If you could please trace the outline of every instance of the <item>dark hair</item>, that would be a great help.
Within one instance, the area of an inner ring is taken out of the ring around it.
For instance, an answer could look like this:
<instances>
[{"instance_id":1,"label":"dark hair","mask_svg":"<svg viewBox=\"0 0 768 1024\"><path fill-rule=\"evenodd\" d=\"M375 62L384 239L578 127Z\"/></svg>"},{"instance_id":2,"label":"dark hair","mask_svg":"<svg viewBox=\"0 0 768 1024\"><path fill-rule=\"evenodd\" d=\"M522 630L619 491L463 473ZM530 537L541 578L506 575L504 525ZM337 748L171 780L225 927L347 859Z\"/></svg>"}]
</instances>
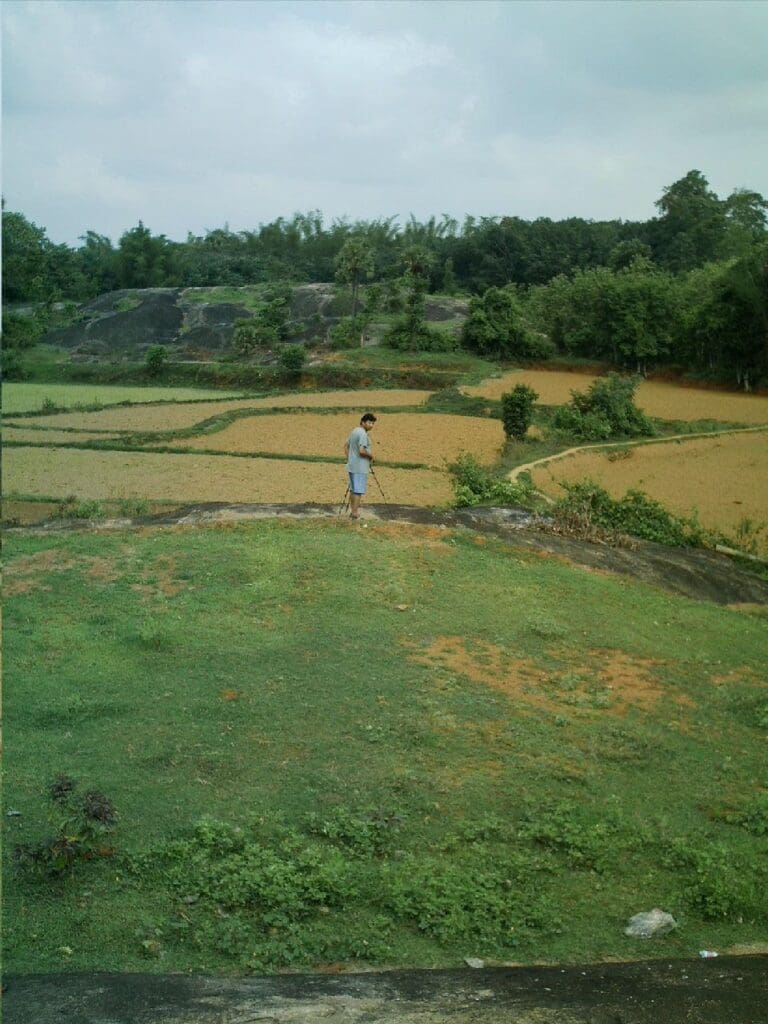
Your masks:
<instances>
[{"instance_id":1,"label":"dark hair","mask_svg":"<svg viewBox=\"0 0 768 1024\"><path fill-rule=\"evenodd\" d=\"M361 423L366 422L376 422L376 416L371 413L365 413L361 419Z\"/></svg>"}]
</instances>

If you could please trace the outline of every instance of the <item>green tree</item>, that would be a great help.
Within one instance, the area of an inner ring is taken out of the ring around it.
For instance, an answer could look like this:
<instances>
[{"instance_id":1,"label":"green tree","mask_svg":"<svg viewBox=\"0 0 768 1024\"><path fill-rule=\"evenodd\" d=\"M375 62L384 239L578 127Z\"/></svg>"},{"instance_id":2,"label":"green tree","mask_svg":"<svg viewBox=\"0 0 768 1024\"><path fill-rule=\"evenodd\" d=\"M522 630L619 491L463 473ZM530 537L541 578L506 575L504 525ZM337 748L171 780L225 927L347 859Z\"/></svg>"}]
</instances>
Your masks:
<instances>
[{"instance_id":1,"label":"green tree","mask_svg":"<svg viewBox=\"0 0 768 1024\"><path fill-rule=\"evenodd\" d=\"M535 390L524 384L518 384L509 392L501 396L502 418L505 434L508 438L520 439L524 438L532 422L534 406L539 396Z\"/></svg>"},{"instance_id":2,"label":"green tree","mask_svg":"<svg viewBox=\"0 0 768 1024\"><path fill-rule=\"evenodd\" d=\"M656 246L661 264L674 271L685 271L717 259L723 255L727 231L726 206L710 188L707 180L699 170L691 170L685 176L663 190L663 194L656 204L660 214L656 224Z\"/></svg>"},{"instance_id":3,"label":"green tree","mask_svg":"<svg viewBox=\"0 0 768 1024\"><path fill-rule=\"evenodd\" d=\"M404 313L396 321L387 335L386 342L392 347L409 351L430 350L449 350L455 346L454 340L451 336L430 328L426 322L425 309L425 299L431 271L433 267L433 257L426 249L414 245L403 252L404 280L406 292Z\"/></svg>"},{"instance_id":4,"label":"green tree","mask_svg":"<svg viewBox=\"0 0 768 1024\"><path fill-rule=\"evenodd\" d=\"M571 391L572 397L570 404L558 408L554 422L557 428L565 430L585 440L602 440L612 436L638 436L651 435L655 432L651 420L634 404L634 396L639 378L621 376L616 373L609 373L604 377L598 378L585 392Z\"/></svg>"},{"instance_id":5,"label":"green tree","mask_svg":"<svg viewBox=\"0 0 768 1024\"><path fill-rule=\"evenodd\" d=\"M47 296L47 259L50 243L44 229L31 222L21 213L2 210L2 256L3 260L2 289L2 302L42 302Z\"/></svg>"},{"instance_id":6,"label":"green tree","mask_svg":"<svg viewBox=\"0 0 768 1024\"><path fill-rule=\"evenodd\" d=\"M172 280L173 247L163 235L153 236L150 231L140 220L138 225L123 234L120 239L117 255L117 274L119 286L123 288L146 288L167 286Z\"/></svg>"},{"instance_id":7,"label":"green tree","mask_svg":"<svg viewBox=\"0 0 768 1024\"><path fill-rule=\"evenodd\" d=\"M147 372L149 376L155 378L160 376L168 358L168 351L166 347L162 345L156 345L149 348L146 355L145 366Z\"/></svg>"},{"instance_id":8,"label":"green tree","mask_svg":"<svg viewBox=\"0 0 768 1024\"><path fill-rule=\"evenodd\" d=\"M463 346L480 355L498 359L521 358L546 358L553 353L547 340L532 333L524 321L522 304L513 288L500 288L491 287L480 297L474 297L470 300L469 313L462 329Z\"/></svg>"},{"instance_id":9,"label":"green tree","mask_svg":"<svg viewBox=\"0 0 768 1024\"><path fill-rule=\"evenodd\" d=\"M374 268L374 253L370 246L363 238L353 237L346 241L336 259L336 280L341 283L350 285L352 296L352 310L351 315L354 320L357 313L360 283L372 276Z\"/></svg>"}]
</instances>

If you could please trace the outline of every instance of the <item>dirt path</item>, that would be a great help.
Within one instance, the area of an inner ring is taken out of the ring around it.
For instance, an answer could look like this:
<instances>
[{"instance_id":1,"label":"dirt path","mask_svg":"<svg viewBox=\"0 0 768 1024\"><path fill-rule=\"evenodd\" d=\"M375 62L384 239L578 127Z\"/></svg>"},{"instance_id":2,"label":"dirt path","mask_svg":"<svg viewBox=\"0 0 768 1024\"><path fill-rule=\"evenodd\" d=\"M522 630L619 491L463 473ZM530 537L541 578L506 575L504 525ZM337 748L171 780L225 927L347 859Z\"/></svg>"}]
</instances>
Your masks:
<instances>
[{"instance_id":1,"label":"dirt path","mask_svg":"<svg viewBox=\"0 0 768 1024\"><path fill-rule=\"evenodd\" d=\"M356 974L226 978L128 974L54 975L8 978L3 1017L5 1024L185 1024L308 1024L326 1020L341 1024L685 1024L765 1024L765 993L768 988L768 956L747 956L688 961L660 961L594 965L379 972Z\"/></svg>"}]
</instances>

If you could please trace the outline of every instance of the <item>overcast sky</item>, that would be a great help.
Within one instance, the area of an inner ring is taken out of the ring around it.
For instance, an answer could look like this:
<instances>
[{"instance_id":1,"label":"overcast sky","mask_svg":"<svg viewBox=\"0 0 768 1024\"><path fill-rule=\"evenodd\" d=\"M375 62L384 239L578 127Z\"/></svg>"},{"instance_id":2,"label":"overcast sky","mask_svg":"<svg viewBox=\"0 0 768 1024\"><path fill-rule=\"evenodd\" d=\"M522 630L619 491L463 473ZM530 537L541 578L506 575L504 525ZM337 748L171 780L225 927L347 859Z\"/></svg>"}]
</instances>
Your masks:
<instances>
[{"instance_id":1,"label":"overcast sky","mask_svg":"<svg viewBox=\"0 0 768 1024\"><path fill-rule=\"evenodd\" d=\"M403 0L283 0L3 0L3 191L7 206L46 228L52 241L73 244L90 228L114 240L141 220L154 232L179 240L226 224L235 231L315 208L331 219L488 215L648 219L663 188L697 167L721 197L742 186L768 195L768 1L570 0L563 2Z\"/></svg>"}]
</instances>

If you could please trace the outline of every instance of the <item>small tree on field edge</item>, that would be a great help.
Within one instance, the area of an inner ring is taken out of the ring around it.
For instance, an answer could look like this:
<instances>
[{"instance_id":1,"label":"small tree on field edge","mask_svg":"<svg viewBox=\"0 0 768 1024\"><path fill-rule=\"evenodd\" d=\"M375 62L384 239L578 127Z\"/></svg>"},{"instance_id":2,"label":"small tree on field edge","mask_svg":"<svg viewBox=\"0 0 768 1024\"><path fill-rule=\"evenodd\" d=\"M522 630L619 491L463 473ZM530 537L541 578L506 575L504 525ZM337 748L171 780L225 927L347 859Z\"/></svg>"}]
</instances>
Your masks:
<instances>
[{"instance_id":1,"label":"small tree on field edge","mask_svg":"<svg viewBox=\"0 0 768 1024\"><path fill-rule=\"evenodd\" d=\"M534 405L539 396L535 390L524 384L515 386L511 392L503 394L501 398L503 427L507 438L520 439L524 438L532 422Z\"/></svg>"}]
</instances>

